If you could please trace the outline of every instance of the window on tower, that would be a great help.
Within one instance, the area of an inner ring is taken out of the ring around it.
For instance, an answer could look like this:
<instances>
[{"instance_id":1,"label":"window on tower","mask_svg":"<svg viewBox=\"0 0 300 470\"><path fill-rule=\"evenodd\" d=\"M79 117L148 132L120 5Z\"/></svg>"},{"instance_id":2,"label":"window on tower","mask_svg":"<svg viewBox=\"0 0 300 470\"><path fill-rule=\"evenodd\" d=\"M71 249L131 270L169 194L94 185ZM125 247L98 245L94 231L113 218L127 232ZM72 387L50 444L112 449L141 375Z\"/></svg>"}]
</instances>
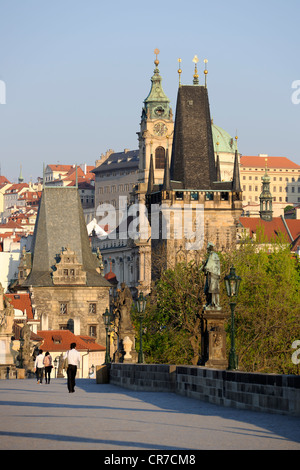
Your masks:
<instances>
[{"instance_id":1,"label":"window on tower","mask_svg":"<svg viewBox=\"0 0 300 470\"><path fill-rule=\"evenodd\" d=\"M164 169L165 165L165 151L164 147L160 147L157 147L155 153L155 168L158 169Z\"/></svg>"}]
</instances>

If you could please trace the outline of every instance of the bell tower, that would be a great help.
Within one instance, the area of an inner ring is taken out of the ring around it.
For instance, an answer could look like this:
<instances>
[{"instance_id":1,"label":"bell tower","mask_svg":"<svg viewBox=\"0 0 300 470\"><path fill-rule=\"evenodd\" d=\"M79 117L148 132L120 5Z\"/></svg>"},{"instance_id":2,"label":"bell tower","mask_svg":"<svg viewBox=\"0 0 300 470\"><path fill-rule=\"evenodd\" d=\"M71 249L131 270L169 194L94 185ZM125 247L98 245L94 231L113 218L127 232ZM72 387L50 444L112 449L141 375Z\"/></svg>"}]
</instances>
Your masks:
<instances>
[{"instance_id":1,"label":"bell tower","mask_svg":"<svg viewBox=\"0 0 300 470\"><path fill-rule=\"evenodd\" d=\"M164 177L165 160L167 151L171 156L174 126L173 115L170 105L170 101L164 92L162 86L162 79L158 68L159 62L158 58L159 50L155 48L154 53L156 58L154 62L155 66L154 73L151 79L151 89L149 94L144 101L144 105L142 111L140 127L140 132L138 132L139 148L139 175L138 182L145 185L145 193L147 189L151 156L153 156L153 167L155 184L162 184Z\"/></svg>"},{"instance_id":2,"label":"bell tower","mask_svg":"<svg viewBox=\"0 0 300 470\"><path fill-rule=\"evenodd\" d=\"M260 216L262 220L267 221L272 221L273 210L272 207L273 198L271 193L270 190L270 178L267 171L267 158L266 161L266 165L265 174L262 178L262 192L260 196Z\"/></svg>"}]
</instances>

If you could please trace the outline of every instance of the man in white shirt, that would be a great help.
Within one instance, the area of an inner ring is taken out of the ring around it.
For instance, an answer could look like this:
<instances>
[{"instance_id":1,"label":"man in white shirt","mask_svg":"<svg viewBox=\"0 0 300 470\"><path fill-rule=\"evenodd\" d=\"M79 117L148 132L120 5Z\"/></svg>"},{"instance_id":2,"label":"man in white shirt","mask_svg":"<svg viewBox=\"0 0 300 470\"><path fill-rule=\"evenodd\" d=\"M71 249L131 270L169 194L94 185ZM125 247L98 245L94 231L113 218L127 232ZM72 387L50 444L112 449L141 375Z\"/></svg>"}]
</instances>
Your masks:
<instances>
[{"instance_id":1,"label":"man in white shirt","mask_svg":"<svg viewBox=\"0 0 300 470\"><path fill-rule=\"evenodd\" d=\"M71 343L70 348L70 350L65 353L64 358L68 360L67 376L68 380L67 382L69 393L74 393L75 391L75 379L77 371L77 367L81 366L80 365L81 356L79 352L75 349L76 347L76 343Z\"/></svg>"},{"instance_id":2,"label":"man in white shirt","mask_svg":"<svg viewBox=\"0 0 300 470\"><path fill-rule=\"evenodd\" d=\"M35 360L34 369L35 374L36 372L37 382L38 384L43 382L43 376L44 366L44 362L43 364L44 358L43 352L40 348L39 353Z\"/></svg>"}]
</instances>

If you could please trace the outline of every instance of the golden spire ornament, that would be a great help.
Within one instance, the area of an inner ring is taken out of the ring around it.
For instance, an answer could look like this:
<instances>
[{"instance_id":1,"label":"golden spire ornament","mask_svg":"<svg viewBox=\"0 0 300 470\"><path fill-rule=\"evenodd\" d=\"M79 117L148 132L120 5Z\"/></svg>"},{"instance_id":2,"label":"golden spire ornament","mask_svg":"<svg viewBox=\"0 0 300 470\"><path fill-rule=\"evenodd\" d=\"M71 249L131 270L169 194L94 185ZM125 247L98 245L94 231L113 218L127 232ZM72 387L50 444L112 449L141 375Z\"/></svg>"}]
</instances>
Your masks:
<instances>
[{"instance_id":1,"label":"golden spire ornament","mask_svg":"<svg viewBox=\"0 0 300 470\"><path fill-rule=\"evenodd\" d=\"M207 88L207 76L208 72L207 67L208 60L206 59L204 59L205 68L204 72L205 78L205 88Z\"/></svg>"},{"instance_id":2,"label":"golden spire ornament","mask_svg":"<svg viewBox=\"0 0 300 470\"><path fill-rule=\"evenodd\" d=\"M178 58L178 62L179 66L178 70L179 78L179 88L181 85L181 72L182 74L181 66L181 60L182 62L181 58Z\"/></svg>"},{"instance_id":3,"label":"golden spire ornament","mask_svg":"<svg viewBox=\"0 0 300 470\"><path fill-rule=\"evenodd\" d=\"M194 76L193 83L194 85L198 85L199 83L199 77L197 68L197 64L199 61L198 57L197 56L196 54L193 59L193 63L195 64Z\"/></svg>"},{"instance_id":4,"label":"golden spire ornament","mask_svg":"<svg viewBox=\"0 0 300 470\"><path fill-rule=\"evenodd\" d=\"M154 64L156 65L157 68L159 64L158 56L160 52L160 51L157 47L154 51L154 53L156 57L155 62L154 60Z\"/></svg>"}]
</instances>

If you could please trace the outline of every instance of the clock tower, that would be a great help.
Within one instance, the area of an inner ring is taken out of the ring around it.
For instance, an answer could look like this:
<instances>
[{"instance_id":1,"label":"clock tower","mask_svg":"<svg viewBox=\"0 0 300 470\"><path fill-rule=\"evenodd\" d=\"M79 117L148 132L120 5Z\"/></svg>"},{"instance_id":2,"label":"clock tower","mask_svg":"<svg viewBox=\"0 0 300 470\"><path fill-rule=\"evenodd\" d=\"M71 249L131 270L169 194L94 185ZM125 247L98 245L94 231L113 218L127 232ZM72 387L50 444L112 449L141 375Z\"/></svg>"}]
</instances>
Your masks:
<instances>
[{"instance_id":1,"label":"clock tower","mask_svg":"<svg viewBox=\"0 0 300 470\"><path fill-rule=\"evenodd\" d=\"M159 62L158 58L159 50L155 49L154 53L156 57L154 62L155 66L154 73L151 79L152 84L150 92L147 98L145 99L141 117L140 130L138 134L139 146L139 174L138 181L142 192L147 191L150 163L152 157L155 184L163 184L166 153L171 156L174 126L173 115L170 105L170 101L163 91L162 84L162 79L158 68Z\"/></svg>"}]
</instances>

